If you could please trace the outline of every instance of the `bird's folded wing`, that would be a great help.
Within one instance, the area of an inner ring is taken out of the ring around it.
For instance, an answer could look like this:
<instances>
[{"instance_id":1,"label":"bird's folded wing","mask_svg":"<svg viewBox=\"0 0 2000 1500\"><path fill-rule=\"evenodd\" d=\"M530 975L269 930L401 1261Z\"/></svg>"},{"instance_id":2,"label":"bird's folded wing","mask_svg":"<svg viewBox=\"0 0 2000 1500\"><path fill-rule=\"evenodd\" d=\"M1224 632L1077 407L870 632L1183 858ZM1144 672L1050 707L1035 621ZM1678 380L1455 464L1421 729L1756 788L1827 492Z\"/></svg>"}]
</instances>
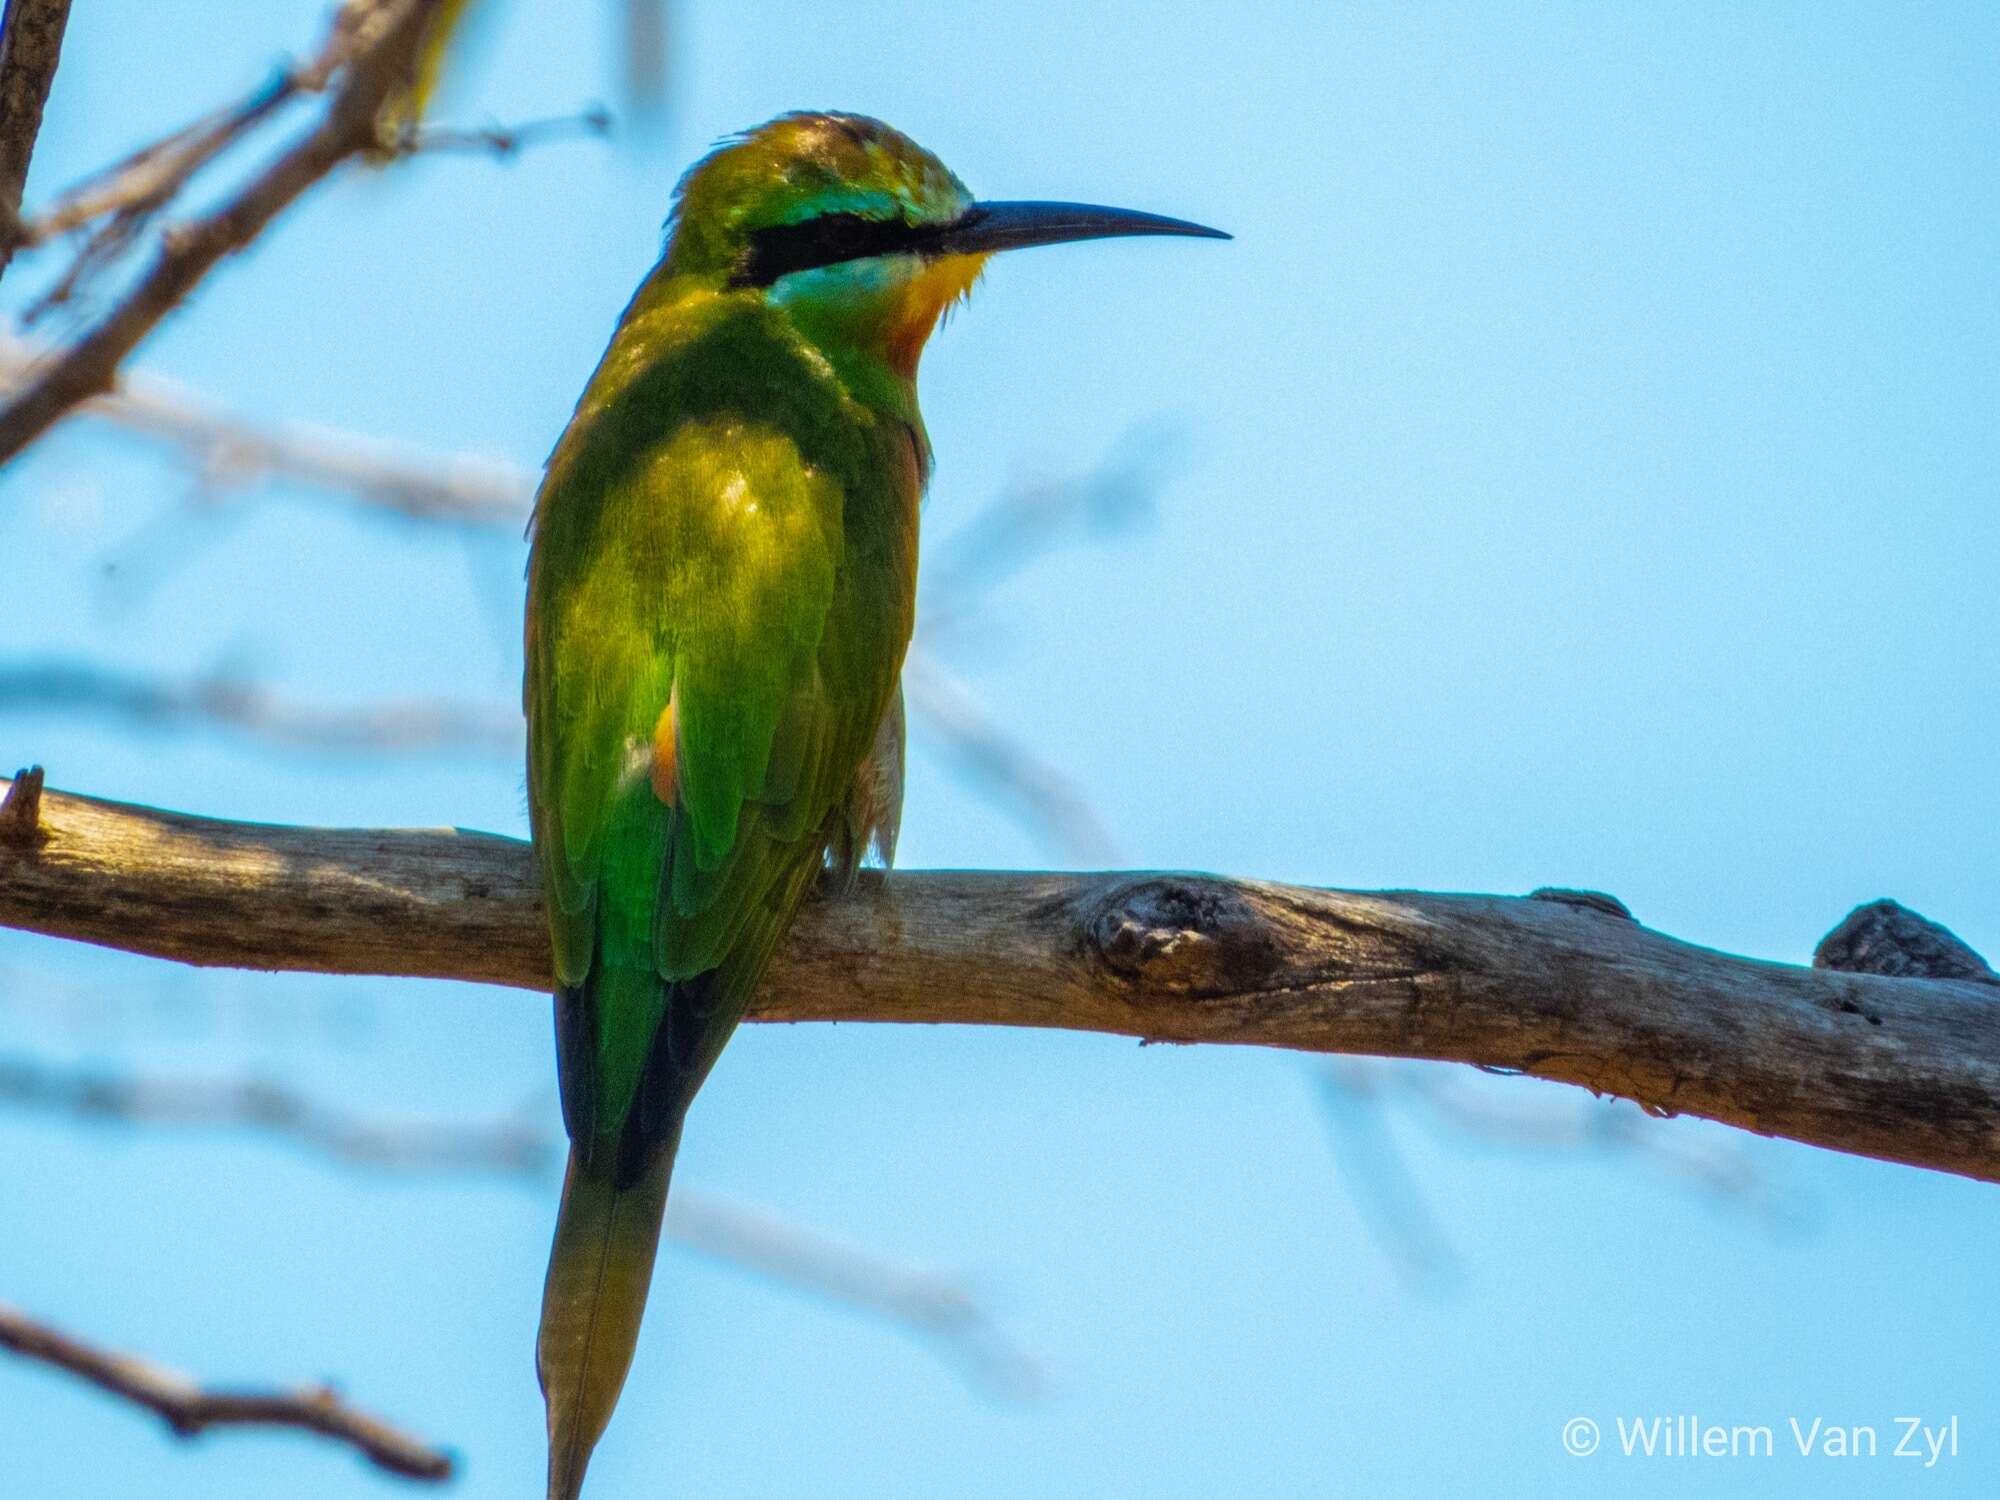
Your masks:
<instances>
[{"instance_id":1,"label":"bird's folded wing","mask_svg":"<svg viewBox=\"0 0 2000 1500\"><path fill-rule=\"evenodd\" d=\"M671 993L742 954L757 969L794 903L800 864L817 866L826 825L874 731L867 705L821 662L823 639L842 557L842 494L782 433L741 419L687 420L613 465L588 441L560 447L540 495L530 595L526 694L530 727L530 797L549 891L557 977L579 987L597 965L653 974L668 984L599 986L593 1113L601 1124L623 1116ZM734 1000L709 983L688 996L705 1009Z\"/></svg>"}]
</instances>

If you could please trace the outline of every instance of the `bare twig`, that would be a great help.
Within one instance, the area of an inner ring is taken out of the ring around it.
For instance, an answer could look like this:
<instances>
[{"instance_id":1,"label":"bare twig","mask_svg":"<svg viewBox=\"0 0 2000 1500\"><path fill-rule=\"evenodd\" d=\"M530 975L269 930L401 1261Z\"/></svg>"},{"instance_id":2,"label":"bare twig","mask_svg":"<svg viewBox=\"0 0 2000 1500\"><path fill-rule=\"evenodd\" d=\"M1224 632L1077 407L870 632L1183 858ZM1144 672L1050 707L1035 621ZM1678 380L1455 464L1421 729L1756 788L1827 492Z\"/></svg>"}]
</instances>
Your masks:
<instances>
[{"instance_id":1,"label":"bare twig","mask_svg":"<svg viewBox=\"0 0 2000 1500\"><path fill-rule=\"evenodd\" d=\"M19 245L29 249L62 235L90 228L67 270L28 308L23 321L33 323L54 307L69 302L88 277L116 261L197 174L315 82L309 72L287 68L240 102L212 113L96 173L68 190L48 211L20 224Z\"/></svg>"},{"instance_id":2,"label":"bare twig","mask_svg":"<svg viewBox=\"0 0 2000 1500\"><path fill-rule=\"evenodd\" d=\"M214 1080L124 1076L93 1069L64 1070L30 1060L0 1058L0 1104L106 1124L227 1128L276 1137L352 1167L408 1173L484 1173L530 1182L544 1180L559 1160L558 1144L542 1123L553 1111L525 1109L484 1124L375 1120L313 1100L291 1088L265 1080ZM974 1296L955 1280L843 1245L771 1214L681 1187L671 1205L665 1232L680 1244L905 1327L932 1342L977 1381L1007 1395L1029 1397L1040 1385L1034 1360L1007 1340Z\"/></svg>"},{"instance_id":3,"label":"bare twig","mask_svg":"<svg viewBox=\"0 0 2000 1500\"><path fill-rule=\"evenodd\" d=\"M419 124L404 129L388 148L397 155L448 153L481 153L505 160L531 147L569 138L604 138L610 134L614 121L609 111L598 103L579 111L507 125L495 122L478 128Z\"/></svg>"},{"instance_id":4,"label":"bare twig","mask_svg":"<svg viewBox=\"0 0 2000 1500\"><path fill-rule=\"evenodd\" d=\"M1112 839L1084 796L1067 776L1032 750L1024 738L1008 733L982 706L975 692L937 662L935 653L917 649L907 657L903 682L910 710L938 737L946 753L966 770L975 789L993 797L1001 806L1016 810L1078 860L1103 861L1112 857Z\"/></svg>"},{"instance_id":5,"label":"bare twig","mask_svg":"<svg viewBox=\"0 0 2000 1500\"><path fill-rule=\"evenodd\" d=\"M67 1371L105 1391L156 1413L179 1437L191 1438L211 1428L233 1426L281 1427L313 1432L347 1445L375 1465L391 1473L418 1480L441 1481L453 1476L452 1456L344 1402L333 1388L323 1385L284 1391L206 1389L183 1375L141 1359L90 1345L5 1305L0 1305L0 1347L23 1357Z\"/></svg>"},{"instance_id":6,"label":"bare twig","mask_svg":"<svg viewBox=\"0 0 2000 1500\"><path fill-rule=\"evenodd\" d=\"M4 21L0 21L0 275L4 273L18 243L22 197L47 98L58 66L71 0L7 0Z\"/></svg>"},{"instance_id":7,"label":"bare twig","mask_svg":"<svg viewBox=\"0 0 2000 1500\"><path fill-rule=\"evenodd\" d=\"M469 748L496 754L515 754L521 750L523 730L519 709L421 700L346 709L292 702L253 684L220 674L181 683L167 683L68 661L0 662L0 712L41 708L106 710L148 726L218 725L295 747L335 753L428 751Z\"/></svg>"},{"instance_id":8,"label":"bare twig","mask_svg":"<svg viewBox=\"0 0 2000 1500\"><path fill-rule=\"evenodd\" d=\"M289 67L265 81L240 101L211 112L97 171L65 190L47 209L20 224L19 244L36 247L104 218L124 216L135 220L168 204L197 173L303 89L308 75Z\"/></svg>"},{"instance_id":9,"label":"bare twig","mask_svg":"<svg viewBox=\"0 0 2000 1500\"><path fill-rule=\"evenodd\" d=\"M1458 1256L1428 1204L1394 1139L1377 1096L1373 1069L1355 1059L1322 1070L1319 1089L1329 1125L1336 1166L1350 1186L1366 1225L1374 1231L1398 1268L1412 1281L1436 1285L1456 1278Z\"/></svg>"},{"instance_id":10,"label":"bare twig","mask_svg":"<svg viewBox=\"0 0 2000 1500\"><path fill-rule=\"evenodd\" d=\"M678 1189L669 1201L667 1234L721 1259L761 1271L779 1281L902 1325L933 1342L979 1383L1005 1395L1028 1399L1041 1393L1044 1383L1039 1362L1005 1337L973 1295L955 1279L897 1264L805 1229L775 1215L733 1205L697 1192Z\"/></svg>"},{"instance_id":11,"label":"bare twig","mask_svg":"<svg viewBox=\"0 0 2000 1500\"><path fill-rule=\"evenodd\" d=\"M668 17L666 0L624 0L624 71L627 96L635 108L642 112L657 108L665 96L668 53Z\"/></svg>"},{"instance_id":12,"label":"bare twig","mask_svg":"<svg viewBox=\"0 0 2000 1500\"><path fill-rule=\"evenodd\" d=\"M291 480L415 519L519 532L530 514L537 481L533 472L498 458L431 451L337 428L301 422L261 423L221 405L184 384L142 371L120 373L113 388L85 400L83 413L170 443L188 454L205 491L241 487L269 479ZM945 542L926 568L925 630L939 636L957 627L992 587L1081 528L1104 532L1143 523L1151 515L1152 470L1159 439L1135 432L1095 468L1064 479L1010 488L983 505L968 524ZM0 391L16 391L52 353L46 346L0 333Z\"/></svg>"},{"instance_id":13,"label":"bare twig","mask_svg":"<svg viewBox=\"0 0 2000 1500\"><path fill-rule=\"evenodd\" d=\"M1554 898L1345 892L1177 874L1044 875L997 872L894 874L804 912L751 1014L761 1020L884 1020L1063 1027L1166 1041L1229 1043L1462 1062L1546 1078L1806 1143L2000 1182L2000 986L1974 981L1831 972L1741 959L1677 941L1603 910ZM44 791L39 850L0 846L0 923L196 964L452 978L547 990L552 978L538 880L528 847L515 840L454 830L331 830L223 822Z\"/></svg>"},{"instance_id":14,"label":"bare twig","mask_svg":"<svg viewBox=\"0 0 2000 1500\"><path fill-rule=\"evenodd\" d=\"M410 79L424 25L441 0L346 0L316 64L333 83L333 94L320 120L308 133L213 212L179 226L163 236L155 259L116 308L39 372L0 414L0 465L14 457L59 418L89 396L111 389L119 364L157 324L186 299L221 259L251 242L286 207L343 162L378 147L384 103Z\"/></svg>"},{"instance_id":15,"label":"bare twig","mask_svg":"<svg viewBox=\"0 0 2000 1500\"><path fill-rule=\"evenodd\" d=\"M429 453L357 434L300 423L258 425L213 404L177 382L138 372L121 375L114 389L85 401L82 412L175 444L190 457L205 490L229 489L277 477L330 491L415 519L518 531L526 522L535 488L532 475L501 460ZM20 386L45 351L33 344L0 335L0 390Z\"/></svg>"},{"instance_id":16,"label":"bare twig","mask_svg":"<svg viewBox=\"0 0 2000 1500\"><path fill-rule=\"evenodd\" d=\"M0 1058L0 1104L69 1114L93 1122L243 1128L281 1137L351 1165L407 1172L482 1172L520 1176L542 1176L556 1159L552 1141L532 1118L518 1114L486 1125L376 1121L311 1100L293 1090L265 1080L208 1080L121 1076L99 1070L62 1071L26 1060Z\"/></svg>"},{"instance_id":17,"label":"bare twig","mask_svg":"<svg viewBox=\"0 0 2000 1500\"><path fill-rule=\"evenodd\" d=\"M1173 445L1173 433L1154 424L1142 424L1127 431L1097 463L1074 474L1011 485L981 505L963 525L942 537L925 563L923 616L927 631L938 638L970 626L995 589L1028 566L1083 536L1108 537L1145 528L1155 520L1160 468Z\"/></svg>"},{"instance_id":18,"label":"bare twig","mask_svg":"<svg viewBox=\"0 0 2000 1500\"><path fill-rule=\"evenodd\" d=\"M1719 1142L1668 1129L1627 1100L1498 1099L1464 1086L1465 1075L1449 1076L1428 1068L1374 1064L1351 1059L1330 1066L1325 1076L1328 1088L1371 1102L1395 1093L1416 1100L1436 1119L1464 1136L1495 1146L1569 1152L1593 1150L1637 1156L1774 1225L1796 1220L1801 1200L1769 1179L1746 1153Z\"/></svg>"},{"instance_id":19,"label":"bare twig","mask_svg":"<svg viewBox=\"0 0 2000 1500\"><path fill-rule=\"evenodd\" d=\"M298 702L223 672L175 683L70 661L41 659L0 663L0 714L44 709L109 711L145 727L219 726L283 745L333 754L467 750L505 756L522 752L523 723L518 708L420 699L347 709ZM904 676L910 704L939 739L945 752L967 769L976 788L1026 819L1080 859L1107 858L1111 844L1100 823L1066 778L990 719L969 689L921 653L912 653Z\"/></svg>"}]
</instances>

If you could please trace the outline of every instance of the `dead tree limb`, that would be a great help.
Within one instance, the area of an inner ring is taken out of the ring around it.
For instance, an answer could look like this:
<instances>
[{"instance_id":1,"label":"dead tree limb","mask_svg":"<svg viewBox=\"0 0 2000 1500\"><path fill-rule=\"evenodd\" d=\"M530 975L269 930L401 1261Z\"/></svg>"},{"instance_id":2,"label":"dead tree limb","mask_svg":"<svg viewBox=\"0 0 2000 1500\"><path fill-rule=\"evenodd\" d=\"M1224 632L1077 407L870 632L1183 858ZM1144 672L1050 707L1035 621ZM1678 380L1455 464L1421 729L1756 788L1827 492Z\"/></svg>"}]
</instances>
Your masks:
<instances>
[{"instance_id":1,"label":"dead tree limb","mask_svg":"<svg viewBox=\"0 0 2000 1500\"><path fill-rule=\"evenodd\" d=\"M1460 1062L1548 1079L1835 1150L2000 1181L2000 987L1980 978L1907 978L1780 965L1717 953L1644 929L1606 898L1551 891L1528 897L1330 891L1189 874L901 873L807 910L752 1014L759 1021L858 1020L1057 1027L1175 1042L1211 1042ZM0 924L201 965L461 979L538 990L550 983L536 872L522 842L470 831L323 829L233 823L47 792L17 801L0 848Z\"/></svg>"},{"instance_id":2,"label":"dead tree limb","mask_svg":"<svg viewBox=\"0 0 2000 1500\"><path fill-rule=\"evenodd\" d=\"M313 67L286 77L298 88L332 85L326 111L310 131L211 212L173 227L163 237L151 265L107 316L47 364L0 412L0 465L8 462L81 401L111 388L120 363L156 325L185 300L222 258L247 246L286 207L345 161L381 148L385 103L410 81L425 27L442 0L347 0L337 14L330 41Z\"/></svg>"},{"instance_id":3,"label":"dead tree limb","mask_svg":"<svg viewBox=\"0 0 2000 1500\"><path fill-rule=\"evenodd\" d=\"M181 1374L136 1357L95 1347L0 1303L0 1348L70 1373L111 1394L156 1413L179 1436L190 1439L208 1429L227 1426L285 1427L313 1432L349 1446L379 1468L405 1477L430 1481L448 1480L454 1471L451 1456L344 1402L335 1390L323 1385L291 1390L208 1389Z\"/></svg>"},{"instance_id":4,"label":"dead tree limb","mask_svg":"<svg viewBox=\"0 0 2000 1500\"><path fill-rule=\"evenodd\" d=\"M70 8L70 0L8 0L0 23L0 273L4 273L16 246L23 193L48 94L56 71Z\"/></svg>"}]
</instances>

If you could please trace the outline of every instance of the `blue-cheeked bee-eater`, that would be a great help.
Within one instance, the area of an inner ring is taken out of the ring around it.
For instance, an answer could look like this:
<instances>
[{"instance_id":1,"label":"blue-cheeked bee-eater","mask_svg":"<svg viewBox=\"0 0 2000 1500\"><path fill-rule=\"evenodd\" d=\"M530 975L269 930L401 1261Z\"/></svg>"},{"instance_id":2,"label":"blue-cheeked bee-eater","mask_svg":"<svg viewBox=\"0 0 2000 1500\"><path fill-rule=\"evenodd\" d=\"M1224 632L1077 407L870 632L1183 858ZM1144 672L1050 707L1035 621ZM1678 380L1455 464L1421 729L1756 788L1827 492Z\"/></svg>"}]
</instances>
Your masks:
<instances>
[{"instance_id":1,"label":"blue-cheeked bee-eater","mask_svg":"<svg viewBox=\"0 0 2000 1500\"><path fill-rule=\"evenodd\" d=\"M527 601L525 697L530 814L553 944L558 1072L570 1153L544 1293L537 1361L547 1408L550 1500L573 1500L626 1377L649 1285L673 1161L688 1107L748 1005L803 898L823 870L846 882L871 851L886 863L894 851L902 792L901 668L914 623L919 507L932 461L914 383L926 338L996 251L1118 235L1227 236L1180 220L1096 206L1045 202L976 202L937 158L882 122L845 113L789 114L720 146L681 181L663 256L635 293L549 462L536 502Z\"/></svg>"}]
</instances>

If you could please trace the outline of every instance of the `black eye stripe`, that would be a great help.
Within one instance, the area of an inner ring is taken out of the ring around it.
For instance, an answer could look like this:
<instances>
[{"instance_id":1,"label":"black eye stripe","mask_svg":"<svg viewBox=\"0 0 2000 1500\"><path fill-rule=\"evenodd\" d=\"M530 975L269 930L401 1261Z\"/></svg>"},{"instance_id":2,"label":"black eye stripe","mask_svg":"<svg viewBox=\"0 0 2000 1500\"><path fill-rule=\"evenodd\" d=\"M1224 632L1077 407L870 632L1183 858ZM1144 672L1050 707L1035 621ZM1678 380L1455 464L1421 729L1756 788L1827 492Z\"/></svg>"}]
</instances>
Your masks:
<instances>
[{"instance_id":1,"label":"black eye stripe","mask_svg":"<svg viewBox=\"0 0 2000 1500\"><path fill-rule=\"evenodd\" d=\"M791 224L772 226L752 231L749 247L729 285L733 287L767 287L790 272L888 254L921 252L937 233L934 228L914 227L898 219L876 219L853 213L835 212Z\"/></svg>"}]
</instances>

